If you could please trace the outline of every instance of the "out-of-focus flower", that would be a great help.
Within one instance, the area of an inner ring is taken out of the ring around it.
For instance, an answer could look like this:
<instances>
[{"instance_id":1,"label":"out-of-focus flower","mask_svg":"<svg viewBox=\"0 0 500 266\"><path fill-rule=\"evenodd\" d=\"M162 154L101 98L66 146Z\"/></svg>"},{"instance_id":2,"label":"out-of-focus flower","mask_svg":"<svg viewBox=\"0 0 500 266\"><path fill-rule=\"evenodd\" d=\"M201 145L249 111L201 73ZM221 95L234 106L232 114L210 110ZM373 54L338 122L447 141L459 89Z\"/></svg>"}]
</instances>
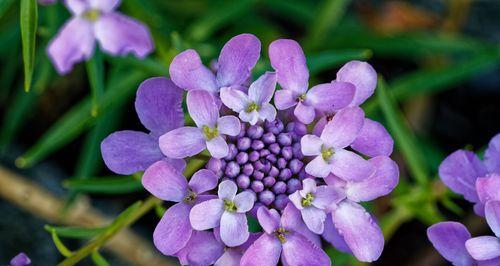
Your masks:
<instances>
[{"instance_id":1,"label":"out-of-focus flower","mask_svg":"<svg viewBox=\"0 0 500 266\"><path fill-rule=\"evenodd\" d=\"M72 70L74 64L90 58L94 51L96 39L99 43L103 51L112 55L123 55L131 53L140 58L144 57L150 53L154 47L148 28L143 23L115 11L121 0L66 0L64 3L73 15L65 24L54 39L52 39L48 46L47 52L57 71L61 74L66 74Z\"/></svg>"},{"instance_id":2,"label":"out-of-focus flower","mask_svg":"<svg viewBox=\"0 0 500 266\"><path fill-rule=\"evenodd\" d=\"M13 258L10 262L10 266L31 266L32 264L31 259L23 252L21 252Z\"/></svg>"}]
</instances>

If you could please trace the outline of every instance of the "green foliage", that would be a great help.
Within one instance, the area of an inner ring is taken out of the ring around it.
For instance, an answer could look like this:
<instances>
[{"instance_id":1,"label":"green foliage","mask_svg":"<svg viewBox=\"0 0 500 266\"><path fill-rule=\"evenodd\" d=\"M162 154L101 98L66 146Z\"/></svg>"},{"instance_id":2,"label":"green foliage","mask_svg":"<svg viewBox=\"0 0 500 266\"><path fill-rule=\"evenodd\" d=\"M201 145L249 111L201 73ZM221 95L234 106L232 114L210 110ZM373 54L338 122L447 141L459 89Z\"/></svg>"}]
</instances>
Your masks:
<instances>
[{"instance_id":1,"label":"green foliage","mask_svg":"<svg viewBox=\"0 0 500 266\"><path fill-rule=\"evenodd\" d=\"M24 86L25 90L28 91L30 90L31 82L34 68L35 60L35 49L36 35L38 23L38 6L36 0L21 0L20 17L21 32L23 52L24 70L25 77Z\"/></svg>"}]
</instances>

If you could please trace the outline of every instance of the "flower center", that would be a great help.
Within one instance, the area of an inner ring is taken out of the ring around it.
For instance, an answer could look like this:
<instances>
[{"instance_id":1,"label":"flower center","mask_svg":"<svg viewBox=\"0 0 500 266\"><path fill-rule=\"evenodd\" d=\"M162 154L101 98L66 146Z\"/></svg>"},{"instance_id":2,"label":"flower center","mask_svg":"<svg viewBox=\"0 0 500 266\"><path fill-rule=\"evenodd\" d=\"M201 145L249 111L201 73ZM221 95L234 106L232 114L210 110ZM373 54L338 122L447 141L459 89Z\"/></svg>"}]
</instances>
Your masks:
<instances>
[{"instance_id":1,"label":"flower center","mask_svg":"<svg viewBox=\"0 0 500 266\"><path fill-rule=\"evenodd\" d=\"M186 203L190 204L194 203L195 199L196 201L197 195L197 194L192 191L188 191L188 193L187 194L183 200Z\"/></svg>"},{"instance_id":2,"label":"flower center","mask_svg":"<svg viewBox=\"0 0 500 266\"><path fill-rule=\"evenodd\" d=\"M307 207L312 205L312 201L314 200L314 197L312 193L308 193L305 198L304 197L301 201L301 203L303 207Z\"/></svg>"},{"instance_id":3,"label":"flower center","mask_svg":"<svg viewBox=\"0 0 500 266\"><path fill-rule=\"evenodd\" d=\"M335 153L333 148L322 148L322 156L324 160L327 160Z\"/></svg>"},{"instance_id":4,"label":"flower center","mask_svg":"<svg viewBox=\"0 0 500 266\"><path fill-rule=\"evenodd\" d=\"M302 94L297 97L297 101L301 102L305 101L306 97L306 93L304 93Z\"/></svg>"},{"instance_id":5,"label":"flower center","mask_svg":"<svg viewBox=\"0 0 500 266\"><path fill-rule=\"evenodd\" d=\"M250 113L251 112L255 110L259 111L258 110L260 109L259 105L254 102L250 103L246 110L246 112Z\"/></svg>"},{"instance_id":6,"label":"flower center","mask_svg":"<svg viewBox=\"0 0 500 266\"><path fill-rule=\"evenodd\" d=\"M224 207L226 211L231 212L235 212L237 208L236 207L235 203L232 201L225 199L224 202Z\"/></svg>"},{"instance_id":7,"label":"flower center","mask_svg":"<svg viewBox=\"0 0 500 266\"><path fill-rule=\"evenodd\" d=\"M204 125L202 128L204 134L207 140L211 140L219 135L217 127L211 128L208 126Z\"/></svg>"},{"instance_id":8,"label":"flower center","mask_svg":"<svg viewBox=\"0 0 500 266\"><path fill-rule=\"evenodd\" d=\"M88 20L94 22L100 17L101 13L98 9L92 9L88 11L86 11L83 15L83 17Z\"/></svg>"},{"instance_id":9,"label":"flower center","mask_svg":"<svg viewBox=\"0 0 500 266\"><path fill-rule=\"evenodd\" d=\"M276 236L280 241L283 245L286 241L286 234L290 233L289 232L283 228L279 228L274 232Z\"/></svg>"}]
</instances>

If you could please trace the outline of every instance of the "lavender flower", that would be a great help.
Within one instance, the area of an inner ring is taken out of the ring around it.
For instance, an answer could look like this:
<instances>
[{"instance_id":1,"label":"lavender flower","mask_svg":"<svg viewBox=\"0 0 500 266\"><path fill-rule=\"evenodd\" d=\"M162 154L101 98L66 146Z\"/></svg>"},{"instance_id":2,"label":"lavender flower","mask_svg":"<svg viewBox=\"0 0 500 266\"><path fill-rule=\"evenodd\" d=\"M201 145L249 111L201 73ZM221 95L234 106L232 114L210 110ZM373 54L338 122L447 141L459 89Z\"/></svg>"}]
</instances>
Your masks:
<instances>
[{"instance_id":1,"label":"lavender flower","mask_svg":"<svg viewBox=\"0 0 500 266\"><path fill-rule=\"evenodd\" d=\"M10 262L10 266L31 266L32 264L31 259L23 252L21 252L13 258L12 258Z\"/></svg>"},{"instance_id":2,"label":"lavender flower","mask_svg":"<svg viewBox=\"0 0 500 266\"><path fill-rule=\"evenodd\" d=\"M227 247L226 245L224 252L220 257L214 264L216 266L236 266L240 265L241 258L251 244L252 245L262 234L260 233L250 233L248 240L244 243L239 246L235 247ZM217 240L223 244L222 240L220 240L220 233L217 227L214 230L214 236Z\"/></svg>"},{"instance_id":3,"label":"lavender flower","mask_svg":"<svg viewBox=\"0 0 500 266\"><path fill-rule=\"evenodd\" d=\"M139 58L143 58L153 50L153 43L148 28L140 22L127 16L115 11L120 2L119 0L68 0L63 2L71 12L73 16L62 28L54 39L52 39L48 46L47 52L57 71L61 74L66 74L72 70L74 64L81 61L89 59L92 55L94 50L96 39L100 44L102 50L112 55L124 55L131 52Z\"/></svg>"},{"instance_id":4,"label":"lavender flower","mask_svg":"<svg viewBox=\"0 0 500 266\"><path fill-rule=\"evenodd\" d=\"M206 230L220 226L220 237L224 244L230 247L239 246L248 240L249 234L247 220L245 213L251 210L255 200L254 195L249 192L242 192L237 194L237 187L235 183L227 180L220 183L218 193L218 199L214 199L195 205L191 211L190 216L191 223L194 229L199 230Z\"/></svg>"},{"instance_id":5,"label":"lavender flower","mask_svg":"<svg viewBox=\"0 0 500 266\"><path fill-rule=\"evenodd\" d=\"M163 153L169 157L174 158L183 158L195 155L207 148L211 155L216 158L220 158L224 157L228 154L229 149L223 135L235 136L239 134L241 126L238 118L231 115L219 117L219 110L212 95L209 92L201 90L188 91L187 100L188 112L198 127L184 127L173 130L160 137L160 147Z\"/></svg>"},{"instance_id":6,"label":"lavender flower","mask_svg":"<svg viewBox=\"0 0 500 266\"><path fill-rule=\"evenodd\" d=\"M193 231L191 237L183 249L180 250L176 255L179 260L181 265L213 265L224 253L224 244L219 241L215 237L213 232L199 231Z\"/></svg>"}]
</instances>

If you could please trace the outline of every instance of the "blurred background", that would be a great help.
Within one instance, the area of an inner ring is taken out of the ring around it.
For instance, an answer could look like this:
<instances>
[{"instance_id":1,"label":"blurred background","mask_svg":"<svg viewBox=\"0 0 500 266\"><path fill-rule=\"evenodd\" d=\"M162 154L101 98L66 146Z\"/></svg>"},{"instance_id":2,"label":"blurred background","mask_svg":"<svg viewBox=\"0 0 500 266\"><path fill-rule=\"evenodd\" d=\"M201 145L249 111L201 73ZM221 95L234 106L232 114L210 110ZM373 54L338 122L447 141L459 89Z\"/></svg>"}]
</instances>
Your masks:
<instances>
[{"instance_id":1,"label":"blurred background","mask_svg":"<svg viewBox=\"0 0 500 266\"><path fill-rule=\"evenodd\" d=\"M111 132L120 129L142 129L133 106L137 85L145 79L154 76L168 76L168 64L177 53L188 48L197 49L206 63L216 58L222 45L234 35L245 32L254 33L262 42L262 57L253 74L268 70L267 45L276 38L293 38L301 43L307 56L313 83L330 82L341 64L353 59L369 61L386 81L388 95L376 94L363 106L368 116L384 123L396 141L394 157L400 167L400 184L391 195L379 199L369 206L379 221L386 237L386 245L383 255L374 265L447 265L427 240L425 230L430 224L443 220L462 221L475 236L488 231L485 221L473 215L472 205L447 190L437 177L437 167L445 156L456 149L465 148L480 152L492 136L500 131L500 0L424 0L402 1L348 0L270 0L208 1L122 0L120 11L147 24L152 32L156 51L143 61L131 57L115 58L97 52L104 65L100 72L105 90L96 116L91 115L91 90L93 77L82 62L67 76L58 76L45 53L45 46L70 15L62 3L39 7L35 65L31 89L28 93L24 91L23 62L21 54L20 5L17 0L0 0L0 214L0 263L6 263L19 252L25 251L37 265L55 265L71 252L85 246L89 239L103 232L102 226L111 223L121 213L136 201L146 199L148 195L140 185L140 176L116 176L104 167L100 153L100 141ZM81 265L103 265L103 257L112 265L174 265L178 262L161 256L152 245L152 232L163 209L155 209L133 219L133 226L124 230L96 254L82 261ZM335 265L363 265L350 256L325 247ZM97 228L92 230L65 230L61 225Z\"/></svg>"}]
</instances>

